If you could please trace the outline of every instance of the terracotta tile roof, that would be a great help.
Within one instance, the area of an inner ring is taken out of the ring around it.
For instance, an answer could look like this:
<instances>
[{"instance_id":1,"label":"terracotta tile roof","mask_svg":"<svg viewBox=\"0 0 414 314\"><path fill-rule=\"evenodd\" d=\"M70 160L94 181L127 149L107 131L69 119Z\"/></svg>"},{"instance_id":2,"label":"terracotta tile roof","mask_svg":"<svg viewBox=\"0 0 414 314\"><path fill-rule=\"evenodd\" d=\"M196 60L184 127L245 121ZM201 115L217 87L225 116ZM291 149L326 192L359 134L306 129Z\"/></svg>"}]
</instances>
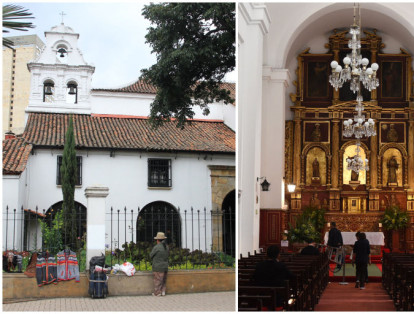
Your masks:
<instances>
[{"instance_id":1,"label":"terracotta tile roof","mask_svg":"<svg viewBox=\"0 0 414 314\"><path fill-rule=\"evenodd\" d=\"M77 148L117 149L159 151L213 152L220 153L235 153L235 133L222 122L212 121L200 121L194 120L182 130L176 127L174 122L167 122L157 129L152 129L147 118L126 116L92 115L72 115L74 126L76 144ZM41 113L30 113L23 137L31 144L41 146L63 147L65 134L69 119L69 114Z\"/></svg>"},{"instance_id":2,"label":"terracotta tile roof","mask_svg":"<svg viewBox=\"0 0 414 314\"><path fill-rule=\"evenodd\" d=\"M155 94L156 94L156 89L153 85L146 83L142 80L137 80L137 81L127 86L119 88L106 88L108 89L102 88L96 88L92 90L94 91L102 91L117 92L134 93ZM235 83L230 83L224 82L226 83L222 83L222 87L230 91L230 94L233 99L235 99Z\"/></svg>"},{"instance_id":3,"label":"terracotta tile roof","mask_svg":"<svg viewBox=\"0 0 414 314\"><path fill-rule=\"evenodd\" d=\"M156 89L153 85L146 83L142 80L137 80L137 81L127 86L119 88L94 88L93 91L105 91L116 92L137 93L141 93L156 94Z\"/></svg>"},{"instance_id":4,"label":"terracotta tile roof","mask_svg":"<svg viewBox=\"0 0 414 314\"><path fill-rule=\"evenodd\" d=\"M23 138L15 138L11 139L3 140L3 175L18 175L24 171L29 157L29 155L32 149L32 145L27 143Z\"/></svg>"}]
</instances>

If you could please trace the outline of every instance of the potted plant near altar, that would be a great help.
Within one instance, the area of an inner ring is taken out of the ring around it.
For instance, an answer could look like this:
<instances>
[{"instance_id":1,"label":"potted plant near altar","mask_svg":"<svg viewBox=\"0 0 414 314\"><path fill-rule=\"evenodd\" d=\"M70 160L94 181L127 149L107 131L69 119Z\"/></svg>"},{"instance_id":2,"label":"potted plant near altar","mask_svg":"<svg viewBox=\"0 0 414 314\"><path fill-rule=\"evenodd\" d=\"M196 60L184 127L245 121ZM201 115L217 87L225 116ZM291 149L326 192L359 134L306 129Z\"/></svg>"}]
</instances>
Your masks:
<instances>
[{"instance_id":1,"label":"potted plant near altar","mask_svg":"<svg viewBox=\"0 0 414 314\"><path fill-rule=\"evenodd\" d=\"M321 241L322 232L325 222L324 215L326 211L312 207L307 207L302 214L297 217L295 223L294 227L290 222L288 231L286 235L290 243L292 243L293 249L296 252L303 248L309 240L314 241L318 243Z\"/></svg>"},{"instance_id":2,"label":"potted plant near altar","mask_svg":"<svg viewBox=\"0 0 414 314\"><path fill-rule=\"evenodd\" d=\"M380 221L384 229L391 232L392 236L392 242L391 247L393 252L398 251L399 249L399 231L403 229L407 226L409 218L407 212L401 210L398 206L394 205L386 208L384 215Z\"/></svg>"}]
</instances>

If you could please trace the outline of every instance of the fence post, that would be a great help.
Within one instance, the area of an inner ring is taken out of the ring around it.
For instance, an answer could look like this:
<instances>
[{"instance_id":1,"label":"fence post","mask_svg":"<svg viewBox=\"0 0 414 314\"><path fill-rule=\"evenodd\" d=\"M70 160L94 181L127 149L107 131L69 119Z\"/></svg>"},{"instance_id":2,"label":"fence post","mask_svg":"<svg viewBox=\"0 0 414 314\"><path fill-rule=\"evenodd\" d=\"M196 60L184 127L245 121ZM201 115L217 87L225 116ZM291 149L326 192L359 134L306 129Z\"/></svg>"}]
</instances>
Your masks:
<instances>
[{"instance_id":1,"label":"fence post","mask_svg":"<svg viewBox=\"0 0 414 314\"><path fill-rule=\"evenodd\" d=\"M86 269L89 269L89 262L92 257L98 255L105 254L105 218L106 198L109 193L109 188L101 186L92 186L85 189L85 195L87 199L87 250Z\"/></svg>"},{"instance_id":2,"label":"fence post","mask_svg":"<svg viewBox=\"0 0 414 314\"><path fill-rule=\"evenodd\" d=\"M9 210L7 205L6 207L6 238L5 251L7 251L8 245L7 240L8 242L8 212Z\"/></svg>"}]
</instances>

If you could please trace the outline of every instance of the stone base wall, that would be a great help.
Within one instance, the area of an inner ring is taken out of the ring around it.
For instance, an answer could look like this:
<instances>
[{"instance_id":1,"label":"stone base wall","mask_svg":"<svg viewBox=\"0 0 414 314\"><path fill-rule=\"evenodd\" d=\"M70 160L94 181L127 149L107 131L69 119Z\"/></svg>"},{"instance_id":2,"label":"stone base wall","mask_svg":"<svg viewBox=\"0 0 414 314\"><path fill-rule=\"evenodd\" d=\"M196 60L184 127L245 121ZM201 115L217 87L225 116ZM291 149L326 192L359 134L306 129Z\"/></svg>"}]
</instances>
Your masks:
<instances>
[{"instance_id":1,"label":"stone base wall","mask_svg":"<svg viewBox=\"0 0 414 314\"><path fill-rule=\"evenodd\" d=\"M88 292L89 281L85 273L80 274L80 282L71 281L65 282L60 282L56 285L52 284L38 287L35 278L30 278L23 274L13 274L3 273L3 301L49 298L74 297L89 297ZM188 293L223 291L235 291L235 270L195 270L183 271L179 271L169 271L167 282L167 294ZM119 296L150 295L153 291L153 276L151 272L137 272L134 276L130 277L123 274L109 275L108 286L109 296Z\"/></svg>"}]
</instances>

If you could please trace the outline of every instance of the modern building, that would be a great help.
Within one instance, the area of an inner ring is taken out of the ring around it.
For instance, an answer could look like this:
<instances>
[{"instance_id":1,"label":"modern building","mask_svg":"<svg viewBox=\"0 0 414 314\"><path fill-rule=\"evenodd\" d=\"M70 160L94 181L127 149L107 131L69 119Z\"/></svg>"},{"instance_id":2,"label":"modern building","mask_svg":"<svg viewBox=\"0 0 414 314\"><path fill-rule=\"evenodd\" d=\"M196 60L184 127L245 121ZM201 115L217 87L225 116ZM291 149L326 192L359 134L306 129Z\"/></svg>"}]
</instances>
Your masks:
<instances>
[{"instance_id":1,"label":"modern building","mask_svg":"<svg viewBox=\"0 0 414 314\"><path fill-rule=\"evenodd\" d=\"M15 134L20 134L23 132L25 123L25 112L29 99L31 78L27 63L37 58L45 45L37 35L28 35L24 36L6 37L14 43L13 48L3 47L3 135L3 139L6 132L11 132Z\"/></svg>"}]
</instances>

